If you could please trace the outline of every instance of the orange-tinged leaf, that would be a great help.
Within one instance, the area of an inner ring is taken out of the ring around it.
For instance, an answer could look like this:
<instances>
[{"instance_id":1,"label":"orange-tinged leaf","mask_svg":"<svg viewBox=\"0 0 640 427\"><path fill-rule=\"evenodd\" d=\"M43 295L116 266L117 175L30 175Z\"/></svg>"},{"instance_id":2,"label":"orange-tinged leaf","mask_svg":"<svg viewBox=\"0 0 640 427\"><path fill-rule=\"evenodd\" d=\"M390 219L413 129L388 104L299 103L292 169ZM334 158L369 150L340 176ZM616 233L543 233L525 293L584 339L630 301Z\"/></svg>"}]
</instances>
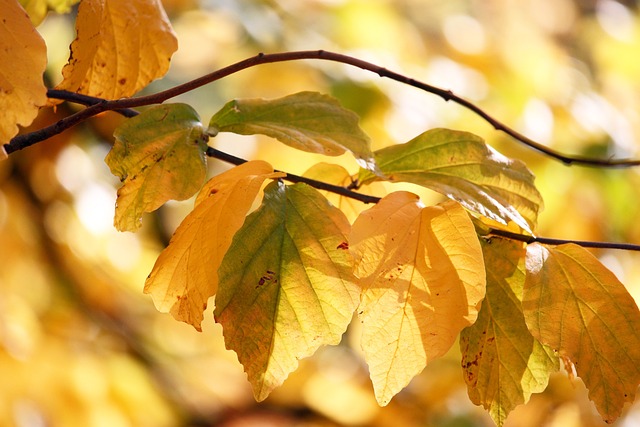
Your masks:
<instances>
[{"instance_id":1,"label":"orange-tinged leaf","mask_svg":"<svg viewBox=\"0 0 640 427\"><path fill-rule=\"evenodd\" d=\"M349 239L350 247L356 262L355 275L360 278L363 291L358 311L363 325L362 344L378 402L383 406L432 360L446 353L461 330L475 321L485 290L485 275L481 249L472 223L467 213L457 202L449 201L436 206L423 208L417 195L405 192L395 192L385 197L374 207L362 213L354 223Z\"/></svg>"},{"instance_id":2,"label":"orange-tinged leaf","mask_svg":"<svg viewBox=\"0 0 640 427\"><path fill-rule=\"evenodd\" d=\"M568 358L575 366L576 371L589 390L589 396L606 422L613 422L620 414L625 402L633 402L640 379L640 313L634 300L619 280L585 249L573 244L549 247L538 244L528 245L526 262L527 274L524 290L523 305L526 322L533 335L541 342L558 351L560 356Z\"/></svg>"},{"instance_id":3,"label":"orange-tinged leaf","mask_svg":"<svg viewBox=\"0 0 640 427\"><path fill-rule=\"evenodd\" d=\"M167 247L159 256L145 284L144 292L151 295L158 310L162 312L169 312L176 319L190 324L200 331L203 318L203 312L206 308L208 299L216 293L218 285L218 268L236 232L241 226L265 179L283 177L283 173L275 173L272 166L263 161L251 161L214 177L204 185L197 199L195 208L180 224Z\"/></svg>"},{"instance_id":4,"label":"orange-tinged leaf","mask_svg":"<svg viewBox=\"0 0 640 427\"><path fill-rule=\"evenodd\" d=\"M23 126L29 125L37 115L39 108L47 103L46 90L42 76L47 64L46 45L35 29L29 18L17 0L0 0L0 110L2 114L0 118L0 144L8 143L18 132L18 125Z\"/></svg>"},{"instance_id":5,"label":"orange-tinged leaf","mask_svg":"<svg viewBox=\"0 0 640 427\"><path fill-rule=\"evenodd\" d=\"M525 322L521 304L525 277L525 248L523 243L493 237L489 242L483 244L483 253L487 274L487 289L477 321L471 326L462 331L460 337L460 346L462 353L462 366L470 397L473 402L486 408L497 425L501 426L509 414L516 406L527 402L532 393L542 392L546 388L550 374L559 369L558 357L547 347L540 344L530 333Z\"/></svg>"},{"instance_id":6,"label":"orange-tinged leaf","mask_svg":"<svg viewBox=\"0 0 640 427\"><path fill-rule=\"evenodd\" d=\"M76 21L77 36L71 46L71 57L62 71L64 79L56 88L108 99L116 99L133 95L154 80L164 75L168 69L172 55L177 49L177 40L170 23L159 0L81 0Z\"/></svg>"},{"instance_id":7,"label":"orange-tinged leaf","mask_svg":"<svg viewBox=\"0 0 640 427\"><path fill-rule=\"evenodd\" d=\"M264 400L298 365L298 360L314 353L321 345L338 343L351 320L353 312L358 303L359 289L352 274L353 260L344 244L349 230L349 223L341 212L330 204L318 191L304 184L286 185L274 181L266 187L263 202L259 209L250 215L236 235L219 269L219 286L215 301L215 319L222 325L226 346L235 351L247 374L257 400Z\"/></svg>"},{"instance_id":8,"label":"orange-tinged leaf","mask_svg":"<svg viewBox=\"0 0 640 427\"><path fill-rule=\"evenodd\" d=\"M207 147L207 138L197 112L187 104L164 104L152 107L137 116L128 119L114 131L115 143L105 159L112 173L120 178L123 184L118 191L114 222L117 229L121 231L136 231L141 225L141 218L144 213L153 211L169 200L184 200L194 195L201 187L206 175L206 159L204 154Z\"/></svg>"}]
</instances>

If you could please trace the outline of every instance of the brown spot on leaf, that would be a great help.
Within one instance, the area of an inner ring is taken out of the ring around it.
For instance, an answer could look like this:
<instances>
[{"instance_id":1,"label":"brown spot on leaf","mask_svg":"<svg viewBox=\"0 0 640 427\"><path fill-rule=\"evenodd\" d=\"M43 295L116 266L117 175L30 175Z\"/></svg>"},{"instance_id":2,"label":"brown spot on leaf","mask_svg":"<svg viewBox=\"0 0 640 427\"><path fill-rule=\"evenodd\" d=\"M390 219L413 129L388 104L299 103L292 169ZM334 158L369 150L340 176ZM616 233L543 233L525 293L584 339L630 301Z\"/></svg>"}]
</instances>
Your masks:
<instances>
[{"instance_id":1,"label":"brown spot on leaf","mask_svg":"<svg viewBox=\"0 0 640 427\"><path fill-rule=\"evenodd\" d=\"M256 287L255 286L256 289L263 286L264 285L270 283L270 282L277 283L277 279L275 279L275 272L271 271L272 270L267 270L265 274L260 278Z\"/></svg>"}]
</instances>

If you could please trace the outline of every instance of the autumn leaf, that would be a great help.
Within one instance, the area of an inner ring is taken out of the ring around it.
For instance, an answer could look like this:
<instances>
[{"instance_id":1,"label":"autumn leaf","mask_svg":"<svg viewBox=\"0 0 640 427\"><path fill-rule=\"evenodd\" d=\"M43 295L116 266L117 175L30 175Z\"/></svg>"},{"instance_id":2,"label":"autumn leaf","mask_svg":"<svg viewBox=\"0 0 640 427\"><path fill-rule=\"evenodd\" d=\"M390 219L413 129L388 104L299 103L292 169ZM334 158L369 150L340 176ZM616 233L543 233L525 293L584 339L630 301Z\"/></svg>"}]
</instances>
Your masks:
<instances>
[{"instance_id":1,"label":"autumn leaf","mask_svg":"<svg viewBox=\"0 0 640 427\"><path fill-rule=\"evenodd\" d=\"M550 374L559 369L558 357L547 347L540 344L530 333L525 322L521 304L525 277L525 249L523 243L497 238L493 238L482 245L487 275L486 295L483 301L477 321L471 326L464 329L460 336L460 346L462 353L462 365L471 400L476 404L485 407L498 426L502 426L509 413L517 406L528 401L532 393L542 392L547 386Z\"/></svg>"},{"instance_id":2,"label":"autumn leaf","mask_svg":"<svg viewBox=\"0 0 640 427\"><path fill-rule=\"evenodd\" d=\"M170 199L184 200L192 196L200 189L206 174L206 160L205 155L207 138L197 113L187 104L165 104L150 108L139 115L127 120L114 132L115 142L105 161L113 173L123 181L123 185L118 191L114 223L119 231L135 231L140 227L142 214L156 209Z\"/></svg>"},{"instance_id":3,"label":"autumn leaf","mask_svg":"<svg viewBox=\"0 0 640 427\"><path fill-rule=\"evenodd\" d=\"M376 160L381 170L389 180L409 182L433 189L457 201L466 208L504 224L512 221L528 232L532 232L537 222L537 216L543 205L542 199L534 184L534 176L521 161L506 158L485 144L481 138L471 133L444 129L432 129L418 136L409 142L384 148L375 152Z\"/></svg>"},{"instance_id":4,"label":"autumn leaf","mask_svg":"<svg viewBox=\"0 0 640 427\"><path fill-rule=\"evenodd\" d=\"M8 143L18 132L18 126L29 126L38 113L39 108L47 103L46 90L42 77L47 65L46 44L35 29L22 7L14 0L0 0L0 67L0 110L2 114L0 121L0 144Z\"/></svg>"},{"instance_id":5,"label":"autumn leaf","mask_svg":"<svg viewBox=\"0 0 640 427\"><path fill-rule=\"evenodd\" d=\"M346 244L349 225L343 214L314 189L302 183L288 186L274 181L266 187L263 202L259 209L250 215L237 233L219 269L219 287L215 302L215 318L222 326L227 348L235 351L247 374L257 400L263 400L297 368L298 360L314 353L321 345L338 343L351 320L359 295L359 289L352 274L353 262Z\"/></svg>"},{"instance_id":6,"label":"autumn leaf","mask_svg":"<svg viewBox=\"0 0 640 427\"><path fill-rule=\"evenodd\" d=\"M360 278L363 289L358 313L363 324L362 344L378 403L384 405L430 362L446 353L461 330L475 321L485 290L485 275L481 249L472 223L467 213L458 203L451 201L432 207L423 207L416 195L405 192L395 192L385 197L375 206L361 214L354 224L348 241L356 263L355 275Z\"/></svg>"},{"instance_id":7,"label":"autumn leaf","mask_svg":"<svg viewBox=\"0 0 640 427\"><path fill-rule=\"evenodd\" d=\"M218 285L218 269L235 233L241 226L265 179L283 177L283 173L274 173L272 166L263 161L251 161L214 177L204 185L196 201L196 205L193 211L187 215L175 232L167 248L161 253L145 283L144 292L151 295L158 310L162 312L170 312L175 319L191 324L199 331L208 299L216 293Z\"/></svg>"},{"instance_id":8,"label":"autumn leaf","mask_svg":"<svg viewBox=\"0 0 640 427\"><path fill-rule=\"evenodd\" d=\"M47 14L49 10L55 11L57 13L66 13L70 12L72 6L79 2L81 0L19 0L21 5L22 5L28 14L32 22L36 26L40 24Z\"/></svg>"},{"instance_id":9,"label":"autumn leaf","mask_svg":"<svg viewBox=\"0 0 640 427\"><path fill-rule=\"evenodd\" d=\"M332 97L314 92L300 92L281 98L272 100L258 99L243 99L230 101L212 117L209 125L211 133L224 132L231 132L244 135L262 134L275 138L284 143L299 150L331 156L337 156L349 150L364 168L377 171L370 145L370 139L358 126L359 117L354 113L344 108Z\"/></svg>"},{"instance_id":10,"label":"autumn leaf","mask_svg":"<svg viewBox=\"0 0 640 427\"><path fill-rule=\"evenodd\" d=\"M640 379L640 314L634 300L617 278L586 250L574 244L566 244L555 247L533 244L528 246L526 261L527 275L524 288L523 308L527 324L533 335L541 342L558 351L561 356L569 359L589 390L589 396L606 422L613 422L620 414L625 402L633 402Z\"/></svg>"},{"instance_id":11,"label":"autumn leaf","mask_svg":"<svg viewBox=\"0 0 640 427\"><path fill-rule=\"evenodd\" d=\"M64 79L56 88L108 99L116 99L133 95L154 80L164 75L168 69L172 55L177 49L177 40L169 21L159 0L83 0L80 4L76 21L77 36L71 46L71 57L62 71Z\"/></svg>"}]
</instances>

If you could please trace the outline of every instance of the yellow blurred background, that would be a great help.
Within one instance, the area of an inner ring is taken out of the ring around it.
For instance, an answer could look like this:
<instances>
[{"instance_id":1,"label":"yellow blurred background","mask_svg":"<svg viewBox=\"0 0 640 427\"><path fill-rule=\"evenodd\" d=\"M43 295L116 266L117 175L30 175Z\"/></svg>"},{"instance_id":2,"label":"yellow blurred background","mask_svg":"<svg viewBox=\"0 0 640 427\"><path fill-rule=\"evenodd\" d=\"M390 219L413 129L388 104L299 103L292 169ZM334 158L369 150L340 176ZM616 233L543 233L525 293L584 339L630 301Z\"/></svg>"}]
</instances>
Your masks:
<instances>
[{"instance_id":1,"label":"yellow blurred background","mask_svg":"<svg viewBox=\"0 0 640 427\"><path fill-rule=\"evenodd\" d=\"M384 409L377 406L359 349L357 325L351 328L340 346L324 348L308 360L265 402L257 404L234 353L225 350L220 327L214 324L210 305L201 333L158 312L141 288L156 258L193 202L169 203L155 214L145 216L143 229L137 234L116 232L112 225L117 181L102 161L111 146L113 129L122 119L113 113L104 115L0 162L0 426L69 426L121 427L134 426L438 426L457 427L494 425L484 410L468 401L457 348L433 363ZM167 0L163 1L181 44L166 78L149 86L148 93L180 83L260 52L324 49L356 56L430 84L452 90L533 139L565 153L603 158L640 157L640 21L637 2L603 0ZM640 243L640 169L610 170L566 166L521 146L461 107L412 88L342 64L302 61L260 66L234 75L176 99L193 105L205 122L229 99L244 97L281 97L304 89L330 93L361 116L361 123L376 148L407 141L429 128L444 127L475 132L503 154L524 160L535 174L547 208L540 217L539 235L559 238ZM512 413L507 426L603 426L580 381L558 373L546 391ZM335 159L297 152L269 139L220 134L210 144L245 159L265 158L280 170L301 174L318 161L336 162L355 174L358 165L348 155ZM74 34L73 15L49 15L38 28L48 44L50 87L58 81ZM604 250L595 253L623 281L637 302L640 298L640 253ZM629 426L640 424L640 406L630 406L616 425ZM56 113L44 111L34 126L47 124L71 111L63 104ZM230 167L211 159L211 175ZM423 191L427 204L440 198Z\"/></svg>"}]
</instances>

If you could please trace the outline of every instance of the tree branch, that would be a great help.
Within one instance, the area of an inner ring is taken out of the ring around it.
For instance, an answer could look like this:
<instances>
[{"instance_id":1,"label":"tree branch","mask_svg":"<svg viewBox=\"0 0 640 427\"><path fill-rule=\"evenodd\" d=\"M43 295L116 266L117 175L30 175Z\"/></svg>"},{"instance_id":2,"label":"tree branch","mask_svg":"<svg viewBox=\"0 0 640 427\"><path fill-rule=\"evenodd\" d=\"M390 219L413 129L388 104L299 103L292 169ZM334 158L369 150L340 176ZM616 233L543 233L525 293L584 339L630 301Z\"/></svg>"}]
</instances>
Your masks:
<instances>
[{"instance_id":1,"label":"tree branch","mask_svg":"<svg viewBox=\"0 0 640 427\"><path fill-rule=\"evenodd\" d=\"M337 62L353 66L408 85L438 96L445 100L454 102L470 110L490 124L497 130L505 133L523 144L567 165L573 164L593 167L620 168L640 166L640 160L628 159L597 159L567 155L551 149L527 137L499 121L474 104L448 90L443 89L421 82L372 63L349 56L322 50L297 51L269 54L261 53L191 81L151 95L108 101L82 95L71 101L89 104L86 109L65 118L55 124L31 133L17 136L4 146L7 154L27 147L59 133L92 116L108 110L124 110L141 106L161 103L169 99L248 68L263 64L308 59L316 59ZM53 93L59 96L70 96L65 94Z\"/></svg>"},{"instance_id":2,"label":"tree branch","mask_svg":"<svg viewBox=\"0 0 640 427\"><path fill-rule=\"evenodd\" d=\"M358 193L347 188L315 180L286 172L276 170L276 172L281 172L287 174L283 179L292 182L297 183L301 182L309 185L317 189L327 191L360 201L367 204L372 203L374 204L380 201L379 197L372 196ZM235 165L239 165L247 162L247 160L237 157L210 147L208 147L206 152L207 156L221 160Z\"/></svg>"},{"instance_id":3,"label":"tree branch","mask_svg":"<svg viewBox=\"0 0 640 427\"><path fill-rule=\"evenodd\" d=\"M640 251L640 245L626 243L600 242L576 240L557 239L520 234L498 229L490 229L488 236L498 236L522 242L529 244L533 243L537 243L549 245L559 245L571 243L587 248L610 249L615 249L633 251Z\"/></svg>"},{"instance_id":4,"label":"tree branch","mask_svg":"<svg viewBox=\"0 0 640 427\"><path fill-rule=\"evenodd\" d=\"M47 92L47 98L63 100L87 106L89 106L103 102L104 99L64 90L48 89ZM138 111L131 109L116 109L114 111L126 117L133 117L139 114Z\"/></svg>"},{"instance_id":5,"label":"tree branch","mask_svg":"<svg viewBox=\"0 0 640 427\"><path fill-rule=\"evenodd\" d=\"M531 235L515 233L503 230L491 228L485 237L497 236L530 244L533 243L538 243L550 245L558 245L572 243L587 248L616 249L634 251L640 251L640 245L625 243L603 242L559 239L531 236ZM317 189L331 192L342 196L360 201L364 203L377 203L382 199L379 197L367 195L356 192L346 187L338 186L288 173L282 172L287 174L283 179L296 183L301 182L305 183ZM206 155L235 165L239 165L248 162L246 160L218 150L211 147L207 148Z\"/></svg>"}]
</instances>

